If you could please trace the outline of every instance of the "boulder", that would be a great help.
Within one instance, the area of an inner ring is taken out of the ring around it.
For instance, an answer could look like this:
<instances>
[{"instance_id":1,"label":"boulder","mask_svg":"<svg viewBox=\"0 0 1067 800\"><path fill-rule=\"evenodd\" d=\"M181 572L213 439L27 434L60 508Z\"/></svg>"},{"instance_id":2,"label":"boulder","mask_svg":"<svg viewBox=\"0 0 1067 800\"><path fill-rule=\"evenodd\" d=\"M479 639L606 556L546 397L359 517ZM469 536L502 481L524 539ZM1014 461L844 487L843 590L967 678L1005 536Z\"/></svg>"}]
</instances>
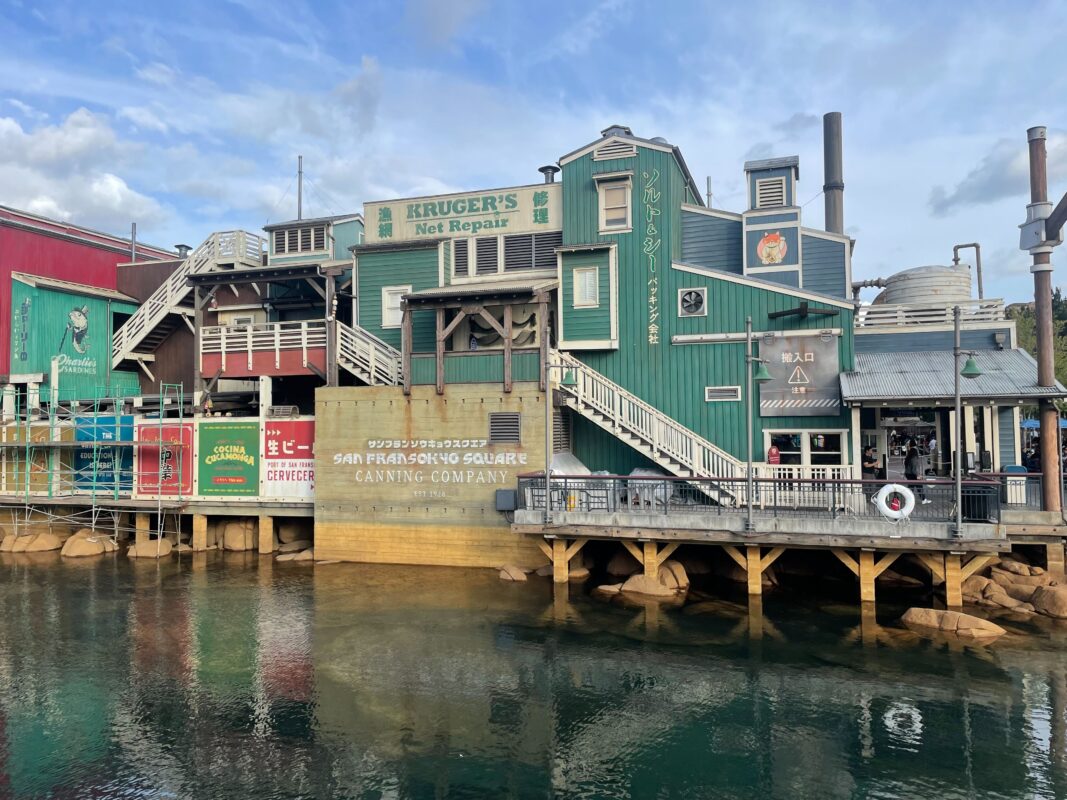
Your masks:
<instances>
[{"instance_id":1,"label":"boulder","mask_svg":"<svg viewBox=\"0 0 1067 800\"><path fill-rule=\"evenodd\" d=\"M619 594L621 592L623 585L622 583L618 583L614 584L606 584L595 587L593 591L599 594L611 596Z\"/></svg>"},{"instance_id":2,"label":"boulder","mask_svg":"<svg viewBox=\"0 0 1067 800\"><path fill-rule=\"evenodd\" d=\"M638 594L651 597L672 598L676 596L676 591L662 584L658 579L652 578L640 573L630 577L622 584L621 592L626 593Z\"/></svg>"},{"instance_id":3,"label":"boulder","mask_svg":"<svg viewBox=\"0 0 1067 800\"><path fill-rule=\"evenodd\" d=\"M589 569L585 567L578 567L570 569L568 576L568 580L572 582L581 582L587 580L590 575Z\"/></svg>"},{"instance_id":4,"label":"boulder","mask_svg":"<svg viewBox=\"0 0 1067 800\"><path fill-rule=\"evenodd\" d=\"M689 575L704 575L711 574L712 567L709 561L699 556L691 555L685 555L676 559L682 564Z\"/></svg>"},{"instance_id":5,"label":"boulder","mask_svg":"<svg viewBox=\"0 0 1067 800\"><path fill-rule=\"evenodd\" d=\"M115 541L110 538L103 539L104 549L107 553L115 552L118 550L118 546Z\"/></svg>"},{"instance_id":6,"label":"boulder","mask_svg":"<svg viewBox=\"0 0 1067 800\"><path fill-rule=\"evenodd\" d=\"M1067 585L1057 585L1055 586L1040 586L1035 589L1029 601L1038 613L1051 617L1061 619L1067 619Z\"/></svg>"},{"instance_id":7,"label":"boulder","mask_svg":"<svg viewBox=\"0 0 1067 800\"><path fill-rule=\"evenodd\" d=\"M879 582L884 586L903 587L919 587L924 585L922 581L913 577L902 574L891 569L886 569L878 578Z\"/></svg>"},{"instance_id":8,"label":"boulder","mask_svg":"<svg viewBox=\"0 0 1067 800\"><path fill-rule=\"evenodd\" d=\"M1030 575L1028 567L1025 575L1005 570L998 566L990 569L990 576L992 580L1004 586L1014 583L1024 585L1035 586L1048 585L1051 581L1051 577L1048 573L1037 575Z\"/></svg>"},{"instance_id":9,"label":"boulder","mask_svg":"<svg viewBox=\"0 0 1067 800\"><path fill-rule=\"evenodd\" d=\"M1009 584L1001 587L1006 594L1016 600L1023 602L1029 602L1032 596L1038 587L1024 584Z\"/></svg>"},{"instance_id":10,"label":"boulder","mask_svg":"<svg viewBox=\"0 0 1067 800\"><path fill-rule=\"evenodd\" d=\"M1017 552L1008 552L1000 556L999 561L1001 564L1005 561L1014 561L1026 565L1030 564L1028 558L1022 554Z\"/></svg>"},{"instance_id":11,"label":"boulder","mask_svg":"<svg viewBox=\"0 0 1067 800\"><path fill-rule=\"evenodd\" d=\"M174 552L180 552L178 553L187 552L191 552L193 548L189 544L182 542L173 547Z\"/></svg>"},{"instance_id":12,"label":"boulder","mask_svg":"<svg viewBox=\"0 0 1067 800\"><path fill-rule=\"evenodd\" d=\"M287 520L276 521L275 528L275 533L280 543L285 544L301 540L307 540L311 538L311 526L308 524L299 520Z\"/></svg>"},{"instance_id":13,"label":"boulder","mask_svg":"<svg viewBox=\"0 0 1067 800\"><path fill-rule=\"evenodd\" d=\"M523 582L527 581L527 576L524 570L514 565L505 565L500 568L499 576L501 580L519 582Z\"/></svg>"},{"instance_id":14,"label":"boulder","mask_svg":"<svg viewBox=\"0 0 1067 800\"><path fill-rule=\"evenodd\" d=\"M314 561L314 548L309 548L295 554L292 560L297 561Z\"/></svg>"},{"instance_id":15,"label":"boulder","mask_svg":"<svg viewBox=\"0 0 1067 800\"><path fill-rule=\"evenodd\" d=\"M534 574L540 577L550 577L553 575L554 569L553 565L550 563L536 569Z\"/></svg>"},{"instance_id":16,"label":"boulder","mask_svg":"<svg viewBox=\"0 0 1067 800\"><path fill-rule=\"evenodd\" d=\"M127 552L128 558L162 558L170 555L173 549L173 545L169 539L163 538L145 541L139 547L136 543L130 546Z\"/></svg>"},{"instance_id":17,"label":"boulder","mask_svg":"<svg viewBox=\"0 0 1067 800\"><path fill-rule=\"evenodd\" d=\"M903 615L902 620L909 628L919 628L935 630L967 638L986 639L1002 635L1006 632L1003 628L987 620L958 612L923 608L911 608Z\"/></svg>"},{"instance_id":18,"label":"boulder","mask_svg":"<svg viewBox=\"0 0 1067 800\"><path fill-rule=\"evenodd\" d=\"M679 562L668 558L661 566L658 573L658 577L659 581L669 588L683 590L689 588L690 582L684 566Z\"/></svg>"},{"instance_id":19,"label":"boulder","mask_svg":"<svg viewBox=\"0 0 1067 800\"><path fill-rule=\"evenodd\" d=\"M998 566L998 568L1004 571L1013 573L1017 575L1027 576L1031 575L1030 567L1018 561L1012 560L1002 560Z\"/></svg>"},{"instance_id":20,"label":"boulder","mask_svg":"<svg viewBox=\"0 0 1067 800\"><path fill-rule=\"evenodd\" d=\"M44 532L28 537L21 537L13 552L43 552L62 549L63 541L59 536L53 533Z\"/></svg>"},{"instance_id":21,"label":"boulder","mask_svg":"<svg viewBox=\"0 0 1067 800\"><path fill-rule=\"evenodd\" d=\"M224 523L222 539L224 549L231 551L245 551L255 549L256 545L256 523L250 519L239 518L228 520Z\"/></svg>"},{"instance_id":22,"label":"boulder","mask_svg":"<svg viewBox=\"0 0 1067 800\"><path fill-rule=\"evenodd\" d=\"M608 563L605 571L610 575L617 577L628 577L642 570L641 564L627 551L624 549L617 552Z\"/></svg>"},{"instance_id":23,"label":"boulder","mask_svg":"<svg viewBox=\"0 0 1067 800\"><path fill-rule=\"evenodd\" d=\"M982 598L999 607L1014 610L1021 606L1026 605L1023 601L1018 600L1009 595L1002 586L993 582L989 582L982 593Z\"/></svg>"},{"instance_id":24,"label":"boulder","mask_svg":"<svg viewBox=\"0 0 1067 800\"><path fill-rule=\"evenodd\" d=\"M285 542L281 544L276 548L278 553L283 553L298 552L311 547L312 546L312 542L308 540L295 540L290 542Z\"/></svg>"},{"instance_id":25,"label":"boulder","mask_svg":"<svg viewBox=\"0 0 1067 800\"><path fill-rule=\"evenodd\" d=\"M7 534L0 543L0 552L12 552L17 537L13 534Z\"/></svg>"},{"instance_id":26,"label":"boulder","mask_svg":"<svg viewBox=\"0 0 1067 800\"><path fill-rule=\"evenodd\" d=\"M978 575L973 575L962 582L962 592L963 596L981 597L983 592L987 586L994 583L989 579Z\"/></svg>"},{"instance_id":27,"label":"boulder","mask_svg":"<svg viewBox=\"0 0 1067 800\"><path fill-rule=\"evenodd\" d=\"M1031 575L1041 575L1046 574L1047 570L1039 566L1030 566L1029 570Z\"/></svg>"},{"instance_id":28,"label":"boulder","mask_svg":"<svg viewBox=\"0 0 1067 800\"><path fill-rule=\"evenodd\" d=\"M93 532L87 529L83 529L71 536L64 544L61 550L61 555L65 557L85 557L99 555L108 552L105 545L108 540L104 535L93 535Z\"/></svg>"}]
</instances>

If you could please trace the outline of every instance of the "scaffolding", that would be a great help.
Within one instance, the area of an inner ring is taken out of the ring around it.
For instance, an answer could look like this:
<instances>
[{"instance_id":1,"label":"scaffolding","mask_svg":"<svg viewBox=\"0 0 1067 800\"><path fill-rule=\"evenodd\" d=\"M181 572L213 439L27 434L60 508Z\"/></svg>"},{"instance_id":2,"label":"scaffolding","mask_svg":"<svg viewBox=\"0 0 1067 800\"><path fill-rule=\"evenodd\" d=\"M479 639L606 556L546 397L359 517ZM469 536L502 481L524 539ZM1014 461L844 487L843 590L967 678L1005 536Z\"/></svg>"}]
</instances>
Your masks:
<instances>
[{"instance_id":1,"label":"scaffolding","mask_svg":"<svg viewBox=\"0 0 1067 800\"><path fill-rule=\"evenodd\" d=\"M16 537L56 526L86 527L102 532L115 542L135 530L129 518L131 513L156 513L158 537L164 537L167 517L173 514L175 529L180 538L180 514L189 493L184 491L183 458L172 458L185 444L165 439L165 426L182 425L185 421L185 394L182 384L161 384L156 413L144 414L144 397L111 394L106 387L98 387L88 399L53 385L29 384L3 387L0 426L0 505ZM155 500L134 499L136 487L152 488L151 479L155 478ZM154 441L135 436L135 428L143 431L150 422L159 426ZM175 493L163 492L162 476L176 473Z\"/></svg>"}]
</instances>

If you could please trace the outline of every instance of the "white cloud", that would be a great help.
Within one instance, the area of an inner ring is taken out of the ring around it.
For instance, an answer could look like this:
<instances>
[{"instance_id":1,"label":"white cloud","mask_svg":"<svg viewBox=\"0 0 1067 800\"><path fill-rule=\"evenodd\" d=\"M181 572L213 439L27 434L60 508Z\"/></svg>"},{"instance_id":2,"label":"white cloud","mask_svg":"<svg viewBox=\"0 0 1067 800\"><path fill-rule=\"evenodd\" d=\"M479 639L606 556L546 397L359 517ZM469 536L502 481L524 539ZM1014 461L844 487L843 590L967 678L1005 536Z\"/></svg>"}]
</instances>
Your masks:
<instances>
[{"instance_id":1,"label":"white cloud","mask_svg":"<svg viewBox=\"0 0 1067 800\"><path fill-rule=\"evenodd\" d=\"M151 109L144 107L128 106L121 108L118 112L118 116L127 120L137 129L167 133L169 129L167 124L163 121Z\"/></svg>"},{"instance_id":2,"label":"white cloud","mask_svg":"<svg viewBox=\"0 0 1067 800\"><path fill-rule=\"evenodd\" d=\"M161 86L170 86L174 84L178 76L177 71L171 67L160 62L152 62L136 70L135 74L144 81Z\"/></svg>"},{"instance_id":3,"label":"white cloud","mask_svg":"<svg viewBox=\"0 0 1067 800\"><path fill-rule=\"evenodd\" d=\"M42 122L48 119L48 114L35 108L32 106L16 98L7 98L7 103L19 111L23 117L35 122Z\"/></svg>"}]
</instances>

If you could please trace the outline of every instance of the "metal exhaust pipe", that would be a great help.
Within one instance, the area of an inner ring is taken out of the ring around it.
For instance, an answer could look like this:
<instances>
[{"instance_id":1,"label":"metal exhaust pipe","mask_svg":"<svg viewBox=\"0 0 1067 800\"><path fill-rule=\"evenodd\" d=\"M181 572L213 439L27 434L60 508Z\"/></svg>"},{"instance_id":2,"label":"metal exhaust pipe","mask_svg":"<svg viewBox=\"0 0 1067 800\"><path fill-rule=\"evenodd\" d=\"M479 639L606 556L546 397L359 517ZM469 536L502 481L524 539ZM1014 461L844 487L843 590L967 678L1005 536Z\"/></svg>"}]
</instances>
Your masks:
<instances>
[{"instance_id":1,"label":"metal exhaust pipe","mask_svg":"<svg viewBox=\"0 0 1067 800\"><path fill-rule=\"evenodd\" d=\"M843 211L843 192L844 188L842 158L842 124L840 112L828 112L823 116L824 130L824 173L825 229L829 232L844 235Z\"/></svg>"}]
</instances>

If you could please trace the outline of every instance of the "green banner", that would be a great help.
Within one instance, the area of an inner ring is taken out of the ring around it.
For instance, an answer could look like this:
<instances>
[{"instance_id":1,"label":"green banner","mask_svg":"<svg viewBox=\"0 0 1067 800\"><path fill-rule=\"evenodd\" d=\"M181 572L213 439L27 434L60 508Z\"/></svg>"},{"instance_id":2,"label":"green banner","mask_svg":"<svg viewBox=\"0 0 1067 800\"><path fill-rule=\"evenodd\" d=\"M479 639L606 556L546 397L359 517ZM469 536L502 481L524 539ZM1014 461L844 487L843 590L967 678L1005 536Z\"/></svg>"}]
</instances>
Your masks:
<instances>
[{"instance_id":1,"label":"green banner","mask_svg":"<svg viewBox=\"0 0 1067 800\"><path fill-rule=\"evenodd\" d=\"M197 494L202 496L219 495L255 496L259 494L260 458L259 448L260 436L258 422L200 423L198 435L198 467Z\"/></svg>"}]
</instances>

